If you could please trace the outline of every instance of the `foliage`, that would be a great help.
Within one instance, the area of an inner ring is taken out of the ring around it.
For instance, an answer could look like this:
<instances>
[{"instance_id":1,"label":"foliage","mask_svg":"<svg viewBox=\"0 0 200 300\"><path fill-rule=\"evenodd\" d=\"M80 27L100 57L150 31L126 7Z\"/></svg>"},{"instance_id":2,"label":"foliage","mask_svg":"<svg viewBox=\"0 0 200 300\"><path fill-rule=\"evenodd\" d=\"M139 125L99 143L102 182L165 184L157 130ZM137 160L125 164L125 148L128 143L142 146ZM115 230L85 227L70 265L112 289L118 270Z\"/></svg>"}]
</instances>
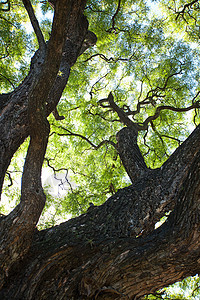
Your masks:
<instances>
[{"instance_id":1,"label":"foliage","mask_svg":"<svg viewBox=\"0 0 200 300\"><path fill-rule=\"evenodd\" d=\"M197 276L193 276L195 277L190 277L186 278L182 281L174 284L167 288L165 288L158 292L154 294L149 295L143 298L145 300L191 300L195 300L199 299L200 295L200 287L199 282L200 284L200 278Z\"/></svg>"},{"instance_id":2,"label":"foliage","mask_svg":"<svg viewBox=\"0 0 200 300\"><path fill-rule=\"evenodd\" d=\"M14 89L12 88L18 86L19 82L23 79L27 72L28 67L28 63L24 59L26 50L29 54L31 49L29 47L30 41L29 37L26 33L24 25L28 20L25 10L21 5L20 1L11 1L11 8L9 13L0 10L0 54L1 52L0 61L0 77L1 87L0 91L4 92Z\"/></svg>"},{"instance_id":3,"label":"foliage","mask_svg":"<svg viewBox=\"0 0 200 300\"><path fill-rule=\"evenodd\" d=\"M71 71L70 78L58 107L59 113L66 117L62 122L54 120L52 114L49 118L51 129L44 167L52 175L58 176L61 171L70 176L67 192L61 195L52 195L46 186L47 202L39 227L43 228L54 225L70 216L76 216L86 211L90 202L96 205L100 205L111 195L124 186L130 184L113 144L116 140L115 135L123 126L119 119L118 115L109 108L102 105L100 100L106 98L111 90L118 106L124 109L131 119L138 124L144 124L145 120L156 113L157 107L162 106L176 107L177 111L163 109L158 118L151 120L148 124L147 130L139 132L139 145L149 167L158 168L188 135L199 122L200 116L197 108L184 113L177 110L193 105L199 98L199 46L196 42L199 38L198 1L191 5L183 0L179 1L164 0L160 1L118 1L105 0L99 1L89 0L85 12L90 25L89 29L97 35L98 40L96 46L89 49L80 57ZM0 70L1 92L5 93L17 87L28 72L31 56L37 48L37 42L34 34L27 29L28 17L20 1L11 1L11 8L8 14L0 9L0 27L1 51ZM12 201L10 208L14 207L19 199L19 188L13 184L13 190L9 187L14 182L13 172L17 173L22 171L22 165L20 161L24 158L27 147L27 141L16 154L9 168L7 177L4 184L4 197ZM35 8L41 22L41 28L47 41L51 30L51 16L52 8L45 2L34 1ZM150 295L147 299L184 299L183 295L165 289L158 295ZM184 290L186 284L196 288L199 283L198 279L187 279L178 286ZM196 290L189 299L193 299L200 290ZM2 212L6 213L7 209L2 207ZM19 179L15 180L19 185Z\"/></svg>"},{"instance_id":4,"label":"foliage","mask_svg":"<svg viewBox=\"0 0 200 300\"><path fill-rule=\"evenodd\" d=\"M166 18L161 9L165 2L156 2L145 4L145 2L121 1L118 12L119 1L89 1L86 10L91 30L97 35L98 39L96 46L92 47L79 57L78 61L71 71L70 78L58 107L60 114L65 116L65 120L61 123L50 116L51 132L44 166L50 166L53 174L62 169L71 171L70 177L77 187L69 190L60 203L59 213L64 214L68 213L74 216L83 212L87 209L89 201L95 204L103 203L109 195L130 183L125 172L115 149L112 144L106 143L98 148L102 141L116 142L115 136L122 126L116 113L111 110L101 106L99 100L108 96L109 92L113 92L117 104L125 110L134 112L130 117L134 122L143 123L148 116L154 115L157 107L166 105L181 108L190 106L194 101L198 100L199 80L199 48L183 37L177 39L173 16ZM6 57L0 61L2 78L1 88L4 93L10 90L15 83L21 81L28 69L31 54L38 47L33 33L27 32L27 16L22 6L11 2L11 12L1 12L1 34L3 53L7 53ZM150 122L146 131L141 131L139 137L140 148L149 167L159 167L188 135L199 120L199 115L197 109L187 113L163 110L158 118ZM45 38L48 39L50 33L52 9L46 2L39 6L36 0L35 6ZM20 149L15 158L25 156ZM18 171L23 170L15 165L12 166ZM139 102L140 110L136 111Z\"/></svg>"}]
</instances>

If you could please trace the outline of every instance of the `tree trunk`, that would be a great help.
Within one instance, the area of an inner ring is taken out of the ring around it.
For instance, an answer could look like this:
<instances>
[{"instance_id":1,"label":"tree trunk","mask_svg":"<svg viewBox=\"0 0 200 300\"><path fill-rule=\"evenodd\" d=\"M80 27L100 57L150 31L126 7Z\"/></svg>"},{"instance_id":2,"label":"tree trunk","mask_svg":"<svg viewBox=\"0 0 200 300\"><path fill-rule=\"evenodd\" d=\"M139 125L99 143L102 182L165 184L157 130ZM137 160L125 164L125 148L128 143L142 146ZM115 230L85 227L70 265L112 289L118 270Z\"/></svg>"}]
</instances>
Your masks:
<instances>
[{"instance_id":1,"label":"tree trunk","mask_svg":"<svg viewBox=\"0 0 200 300\"><path fill-rule=\"evenodd\" d=\"M133 129L131 120L122 121L127 127L118 133L117 149L126 170L133 182L131 186L120 190L101 206L88 208L87 213L54 227L41 231L36 230L36 225L45 203L45 198L41 184L41 169L48 139L49 127L47 116L56 107L67 81L71 67L79 56L87 47L88 24L83 12L86 1L80 0L54 0L55 14L51 38L46 47L38 50L33 58L29 74L19 87L9 95L2 95L0 127L0 188L2 188L4 176L13 154L26 137L30 134L30 142L23 173L20 204L7 216L0 217L0 260L1 264L0 275L0 299L43 299L138 299L143 295L148 294L185 277L199 272L200 266L199 254L200 206L200 124L190 136L171 156L161 168L153 170L147 168L137 144L137 130ZM167 221L155 231L155 224L167 211L171 211ZM62 76L57 76L59 69L64 72ZM119 109L118 115L124 118ZM113 97L110 101L114 108Z\"/></svg>"},{"instance_id":2,"label":"tree trunk","mask_svg":"<svg viewBox=\"0 0 200 300\"><path fill-rule=\"evenodd\" d=\"M6 94L0 95L0 170L2 170L0 174L0 193L3 184L5 173L15 152L27 137L30 134L29 129L29 123L27 117L28 98L34 85L41 73L45 60L47 48L45 52L39 49L33 57L31 61L30 72L17 89L7 95ZM48 115L54 110L60 99L69 77L70 69L76 61L79 55L83 53L88 48L96 43L96 36L88 31L88 23L86 18L83 14L84 1L82 1L79 9L76 10L77 17L72 9L70 15L68 28L65 33L65 40L61 55L61 60L59 63L59 73L52 85L47 86L46 89L42 86L42 90L48 95L46 107L47 115ZM50 67L46 70L45 79L54 72L51 71L56 68L50 62ZM58 33L56 29L55 35L52 31L51 37L58 36ZM52 54L51 60L55 61L54 54ZM74 3L74 10L76 11L75 7L78 3ZM53 49L53 53L56 53L57 49ZM55 47L58 48L57 42Z\"/></svg>"},{"instance_id":3,"label":"tree trunk","mask_svg":"<svg viewBox=\"0 0 200 300\"><path fill-rule=\"evenodd\" d=\"M36 229L30 250L23 261L17 263L8 276L1 293L2 299L124 299L136 299L145 294L151 293L162 287L182 279L187 276L194 275L199 272L200 263L199 258L199 248L200 196L199 152L196 156L184 181L183 186L176 196L176 206L166 222L159 228L153 231L146 236L134 237L130 236L128 228L123 226L131 219L128 201L134 203L134 199L140 197L141 202L145 196L140 192L140 187L136 185L119 191L100 207L90 208L87 213L60 225L40 232ZM155 194L157 185L156 181L152 181L153 189Z\"/></svg>"}]
</instances>

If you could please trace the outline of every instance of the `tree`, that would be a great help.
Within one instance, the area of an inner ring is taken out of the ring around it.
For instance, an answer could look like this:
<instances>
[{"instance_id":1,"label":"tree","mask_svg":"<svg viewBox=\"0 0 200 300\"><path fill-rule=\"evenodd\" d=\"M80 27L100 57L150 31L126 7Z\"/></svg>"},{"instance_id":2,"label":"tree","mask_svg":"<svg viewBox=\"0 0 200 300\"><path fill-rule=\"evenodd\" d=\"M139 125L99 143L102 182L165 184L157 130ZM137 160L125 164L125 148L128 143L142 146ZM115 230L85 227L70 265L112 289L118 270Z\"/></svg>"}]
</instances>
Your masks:
<instances>
[{"instance_id":1,"label":"tree","mask_svg":"<svg viewBox=\"0 0 200 300\"><path fill-rule=\"evenodd\" d=\"M44 20L40 27L30 0L13 3L9 0L1 3L2 41L1 73L2 83L2 93L0 97L0 186L2 191L5 176L12 177L8 168L15 153L26 139L30 138L22 175L20 202L8 215L1 215L0 223L1 241L1 274L1 299L137 299L199 272L199 240L200 204L199 191L200 135L199 116L198 47L193 45L198 35L198 2L176 4L181 7L175 14L176 19L183 18L179 25L182 30L186 20L191 30L184 40L168 34L174 20L162 15L152 15L143 2L135 4L131 1L58 0L50 2L54 14L51 32L48 42L48 21ZM55 226L40 231L36 226L45 206L46 198L41 181L41 172L44 161L54 170L71 168L81 184L66 196L63 207L76 203L73 213L81 215ZM30 39L18 22L25 22L26 10L37 38ZM33 53L29 71L27 57L38 43L38 49ZM65 121L58 113L57 106L60 100L60 112L69 111ZM167 220L155 230L155 225L167 212ZM66 92L71 99L60 99L67 84ZM192 127L192 119L196 129L186 138ZM169 3L171 18L174 14L173 5ZM48 4L42 3L44 12L49 9ZM49 114L54 111L56 122ZM56 163L53 159L54 155L60 157ZM89 99L84 96L89 88ZM29 52L24 46L31 45ZM130 178L129 185L125 170ZM15 41L11 45L11 35ZM15 86L15 78L20 84ZM49 139L50 149L46 149ZM93 201L88 208L88 201ZM76 150L78 154L74 160Z\"/></svg>"}]
</instances>

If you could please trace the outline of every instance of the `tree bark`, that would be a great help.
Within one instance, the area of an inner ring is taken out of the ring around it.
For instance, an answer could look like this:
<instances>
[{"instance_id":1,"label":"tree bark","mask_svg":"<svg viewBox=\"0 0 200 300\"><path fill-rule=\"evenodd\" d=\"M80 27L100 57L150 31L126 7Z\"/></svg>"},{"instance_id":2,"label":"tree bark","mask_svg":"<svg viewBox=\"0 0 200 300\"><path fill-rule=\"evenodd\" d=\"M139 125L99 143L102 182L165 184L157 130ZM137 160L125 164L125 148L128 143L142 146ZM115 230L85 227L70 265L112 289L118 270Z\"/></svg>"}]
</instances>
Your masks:
<instances>
[{"instance_id":1,"label":"tree bark","mask_svg":"<svg viewBox=\"0 0 200 300\"><path fill-rule=\"evenodd\" d=\"M27 137L30 134L29 129L27 116L28 98L34 82L36 82L41 73L47 51L37 50L31 61L30 72L21 84L12 93L0 95L0 167L1 171L0 176L0 192L2 189L5 173L15 152ZM62 56L59 69L59 74L51 86L47 87L46 93L48 97L46 106L47 116L54 110L60 99L69 77L71 67L73 66L77 59L83 52L96 43L96 39L94 34L88 33L88 24L87 20L83 14L84 1L82 1L81 5L76 3L79 9L72 11L68 19L69 25L67 30L66 28L64 47L62 50ZM46 70L45 78L49 77L53 69L53 64L50 63L51 69ZM56 29L56 32L52 32L51 37L60 35L59 34ZM56 48L51 52L55 53L60 46L56 45ZM51 58L54 62L54 53ZM77 17L75 14L76 10Z\"/></svg>"},{"instance_id":2,"label":"tree bark","mask_svg":"<svg viewBox=\"0 0 200 300\"><path fill-rule=\"evenodd\" d=\"M55 14L51 38L45 50L39 49L33 58L30 72L22 84L14 91L6 96L2 96L0 127L0 188L2 185L4 176L13 154L26 137L30 134L30 142L23 173L21 199L20 203L8 216L0 217L0 260L1 264L0 275L0 298L5 299L94 299L137 299L141 296L155 291L187 276L196 274L200 268L199 252L200 206L200 124L190 136L171 156L161 168L154 170L148 169L137 144L137 131L116 106L118 113L126 127L117 136L118 141L117 148L123 163L133 182L131 186L120 190L99 207L90 207L86 213L59 225L39 232L35 227L45 204L45 198L41 184L41 169L48 139L49 127L46 116L56 107L68 79L70 67L74 64L79 54L88 47L83 43L87 34L88 23L82 12L86 1L80 0L54 0ZM167 211L172 211L167 220L158 230L154 229L155 224ZM57 76L59 69L64 71L62 76ZM115 106L110 93L109 103Z\"/></svg>"},{"instance_id":3,"label":"tree bark","mask_svg":"<svg viewBox=\"0 0 200 300\"><path fill-rule=\"evenodd\" d=\"M49 130L49 125L47 119L51 107L56 105L59 100L69 75L70 62L74 63L77 58L86 35L87 31L88 23L83 14L84 6L86 2L81 0L71 1L60 0L56 2L54 18L52 28L52 34L47 46L42 51L41 49L35 54L29 75L27 77L17 90L13 92L10 101L5 100L2 106L0 127L2 128L1 148L2 148L0 160L1 174L0 188L2 187L3 179L8 166L14 153L27 135L30 134L30 142L24 167L22 179L22 188L20 204L7 216L2 220L0 225L1 247L1 258L0 287L3 283L6 275L12 267L19 260L23 259L30 247L35 227L37 223L45 204L45 197L41 183L41 170L48 140ZM57 75L60 68L67 68L67 74L61 79ZM58 87L63 87L56 94L55 91ZM57 96L52 102L51 96Z\"/></svg>"},{"instance_id":4,"label":"tree bark","mask_svg":"<svg viewBox=\"0 0 200 300\"><path fill-rule=\"evenodd\" d=\"M138 131L132 126L130 127L126 127L121 130L117 133L117 149L120 156L120 158L132 182L134 183L134 181L148 173L151 169L148 169L146 165L143 157L139 149L137 142Z\"/></svg>"},{"instance_id":5,"label":"tree bark","mask_svg":"<svg viewBox=\"0 0 200 300\"><path fill-rule=\"evenodd\" d=\"M55 227L39 232L35 231L34 237L31 248L25 259L16 266L9 275L0 295L5 299L115 299L139 299L142 295L154 292L158 289L190 275L194 275L199 272L200 264L199 255L200 189L200 167L200 152L198 152L183 183L183 187L178 192L176 206L166 222L159 228L151 232L148 236L130 237L128 232L123 231L122 223L127 221L121 218L123 214L122 209L114 210L110 203L113 202L119 208L119 202L127 199L126 189L113 196L102 206L91 208L86 214ZM129 191L129 201L138 196L138 187ZM118 224L112 225L112 218L119 219ZM128 216L128 209L124 203L124 208Z\"/></svg>"}]
</instances>

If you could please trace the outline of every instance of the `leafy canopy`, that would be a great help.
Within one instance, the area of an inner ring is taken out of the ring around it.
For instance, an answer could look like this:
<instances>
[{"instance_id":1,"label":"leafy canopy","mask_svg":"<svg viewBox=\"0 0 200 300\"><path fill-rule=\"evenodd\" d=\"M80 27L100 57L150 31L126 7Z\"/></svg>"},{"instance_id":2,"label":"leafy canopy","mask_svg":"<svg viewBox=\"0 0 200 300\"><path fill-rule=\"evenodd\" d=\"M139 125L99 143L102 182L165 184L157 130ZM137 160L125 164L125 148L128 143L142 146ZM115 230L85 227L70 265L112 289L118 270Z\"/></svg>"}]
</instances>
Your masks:
<instances>
[{"instance_id":1,"label":"leafy canopy","mask_svg":"<svg viewBox=\"0 0 200 300\"><path fill-rule=\"evenodd\" d=\"M124 110L132 121L146 127L139 135L139 145L148 166L154 168L159 167L188 135L199 122L200 117L198 108L187 109L199 101L199 1L188 2L184 0L171 1L165 0L158 1L106 0L89 0L85 12L89 22L89 29L97 35L97 44L81 55L71 71L70 77L58 107L59 112L66 119L57 122L50 114L51 131L43 171L44 186L47 196L47 203L39 224L41 228L57 224L68 217L78 215L86 211L90 202L96 205L103 203L109 196L130 183L114 146L117 132L124 126L120 121L118 115L103 100L112 91L115 103ZM38 47L37 40L30 26L28 17L21 1L10 1L0 3L0 82L0 93L7 93L15 89L28 73L31 57ZM1 209L5 213L14 207L19 200L19 183L28 142L24 142L13 158L4 183L4 194ZM33 5L45 38L48 41L51 28L53 11L48 2L33 0ZM186 297L178 292L170 294L165 290L159 294L148 296L148 299L178 299ZM158 107L167 107L160 110L158 116L145 123L148 117L156 115ZM191 300L199 290L195 285ZM53 181L54 191L47 185Z\"/></svg>"},{"instance_id":2,"label":"leafy canopy","mask_svg":"<svg viewBox=\"0 0 200 300\"><path fill-rule=\"evenodd\" d=\"M188 135L199 121L198 109L194 109L188 112L181 112L177 109L190 107L198 100L199 86L199 47L190 34L193 29L193 36L197 33L198 23L194 21L198 13L195 5L188 6L183 13L185 2L177 1L176 5L169 1L138 1L106 1L88 1L85 13L89 22L89 29L97 35L98 40L96 46L92 47L82 54L72 69L69 80L58 107L59 113L66 118L62 121L57 121L50 115L51 131L48 147L44 163L45 173L56 175L60 171L63 175L63 180L57 180L58 189L67 189L66 193L57 199L46 191L49 201L45 209L46 213L55 206L51 223L54 224L58 215L65 218L67 213L73 216L84 212L88 207L88 203L101 204L113 193L130 183L115 149L113 145L116 141L115 135L123 126L116 112L101 103L101 99L105 99L112 90L116 104L124 110L135 123L143 124L148 117L155 115L157 107L173 107L177 110L164 109L160 112L159 117L148 122L145 130L140 131L139 138L139 146L149 167L159 167ZM29 21L25 10L20 2L10 1L11 8L9 12L0 10L2 56L0 62L1 92L5 93L10 91L20 83L28 72L31 56L38 47L34 33L30 31ZM52 8L45 2L34 1L34 7L46 40L48 40L51 28L52 14ZM12 182L12 172L22 172L22 165L18 163L20 157L25 156L26 142L16 154L9 169L4 187L5 193L9 194L9 199L16 199L16 187L8 192L8 187ZM185 29L188 25L191 29L189 33Z\"/></svg>"}]
</instances>

